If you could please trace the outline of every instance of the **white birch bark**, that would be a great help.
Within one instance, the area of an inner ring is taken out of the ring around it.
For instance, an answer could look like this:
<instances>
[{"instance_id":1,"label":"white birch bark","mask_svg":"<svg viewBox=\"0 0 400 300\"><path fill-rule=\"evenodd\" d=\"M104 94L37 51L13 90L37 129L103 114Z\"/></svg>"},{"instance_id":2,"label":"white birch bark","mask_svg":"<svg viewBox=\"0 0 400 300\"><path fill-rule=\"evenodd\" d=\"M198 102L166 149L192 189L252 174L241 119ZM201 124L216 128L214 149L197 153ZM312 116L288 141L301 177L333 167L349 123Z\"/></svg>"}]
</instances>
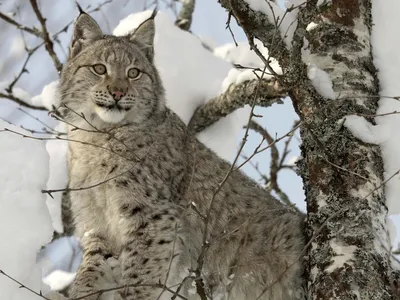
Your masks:
<instances>
[{"instance_id":1,"label":"white birch bark","mask_svg":"<svg viewBox=\"0 0 400 300\"><path fill-rule=\"evenodd\" d=\"M390 271L388 244L385 226L387 210L383 188L383 168L380 150L377 146L363 143L352 135L342 124L347 115L358 113L373 115L376 111L378 103L378 81L372 60L370 38L372 22L370 0L343 0L323 1L324 5L318 6L316 0L310 0L300 10L291 46L287 46L276 33L275 24L262 12L253 11L244 0L220 0L221 5L231 13L245 32L251 44L253 38L258 38L269 49L272 56L279 60L284 75L277 80L290 95L293 105L301 120L302 159L299 165L306 195L308 215L307 224L310 246L307 250L306 275L309 299L393 299ZM327 87L314 86L322 76L331 79L331 90L325 93ZM316 79L310 74L310 66L318 70ZM311 21L317 24L312 30L306 30ZM334 99L325 99L322 95L335 95Z\"/></svg>"}]
</instances>

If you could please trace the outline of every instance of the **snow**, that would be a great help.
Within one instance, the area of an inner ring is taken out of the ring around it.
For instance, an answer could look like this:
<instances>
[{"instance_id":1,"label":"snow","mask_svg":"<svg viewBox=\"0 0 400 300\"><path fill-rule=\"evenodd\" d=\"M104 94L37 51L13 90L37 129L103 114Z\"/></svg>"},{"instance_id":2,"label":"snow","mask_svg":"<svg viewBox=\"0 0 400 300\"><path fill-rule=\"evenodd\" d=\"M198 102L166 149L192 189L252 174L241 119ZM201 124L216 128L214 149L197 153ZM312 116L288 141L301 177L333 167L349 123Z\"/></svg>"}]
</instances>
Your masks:
<instances>
[{"instance_id":1,"label":"snow","mask_svg":"<svg viewBox=\"0 0 400 300\"><path fill-rule=\"evenodd\" d=\"M14 58L20 58L26 53L25 48L25 42L22 36L21 35L17 35L19 36L16 36L11 44L9 52Z\"/></svg>"},{"instance_id":2,"label":"snow","mask_svg":"<svg viewBox=\"0 0 400 300\"><path fill-rule=\"evenodd\" d=\"M203 48L200 40L191 34L176 27L168 15L159 11L155 19L156 25L155 48L155 62L160 74L166 90L167 104L186 123L188 123L196 108L204 103L208 100L218 95L222 81L226 76L232 67L226 62L213 56L211 52ZM149 10L141 13L132 14L122 20L113 32L116 35L123 35L132 31L152 14Z\"/></svg>"},{"instance_id":3,"label":"snow","mask_svg":"<svg viewBox=\"0 0 400 300\"><path fill-rule=\"evenodd\" d=\"M348 128L353 135L362 141L366 143L375 144L381 144L390 137L390 131L384 130L379 126L375 126L366 120L364 117L355 115L350 115L345 117L345 121L344 125ZM342 120L337 121L342 123Z\"/></svg>"},{"instance_id":4,"label":"snow","mask_svg":"<svg viewBox=\"0 0 400 300\"><path fill-rule=\"evenodd\" d=\"M380 83L380 96L400 96L400 86L397 79L400 78L400 57L398 53L400 46L400 37L397 30L400 26L400 20L396 13L400 8L400 2L396 0L388 0L383 3L378 0L372 0L372 7L373 20L372 35L372 43L373 47L374 63L378 70L378 75ZM394 114L375 118L377 126L381 127L382 131L388 132L389 136L381 145L382 152L385 168L385 178L387 179L397 171L400 167L400 115ZM400 194L399 176L390 180L386 185L386 192L389 214L400 214L400 202L398 198ZM400 101L391 98L381 97L379 104L378 114L386 113L396 111L400 111Z\"/></svg>"},{"instance_id":5,"label":"snow","mask_svg":"<svg viewBox=\"0 0 400 300\"><path fill-rule=\"evenodd\" d=\"M297 26L297 18L298 8L295 8L292 10L284 10L272 1L268 0L245 0L249 5L252 10L257 11L264 13L267 17L270 23L274 24L278 23L279 32L281 36L284 40L287 47L290 48L293 37L294 32ZM291 8L292 6L295 7L305 2L300 0L292 0L290 1L286 1L285 5L287 9Z\"/></svg>"},{"instance_id":6,"label":"snow","mask_svg":"<svg viewBox=\"0 0 400 300\"><path fill-rule=\"evenodd\" d=\"M297 162L301 159L301 158L297 156L293 156L289 158L286 164L286 165L295 167Z\"/></svg>"},{"instance_id":7,"label":"snow","mask_svg":"<svg viewBox=\"0 0 400 300\"><path fill-rule=\"evenodd\" d=\"M31 97L31 95L26 91L21 88L17 87L14 87L12 90L13 95L18 98L19 98L27 103L30 103Z\"/></svg>"},{"instance_id":8,"label":"snow","mask_svg":"<svg viewBox=\"0 0 400 300\"><path fill-rule=\"evenodd\" d=\"M351 260L354 256L354 252L358 249L356 246L346 246L340 245L336 239L332 239L330 242L331 249L335 252L335 256L333 256L333 262L324 270L329 273L330 273L340 268L344 267L345 264L350 265L348 264L352 264Z\"/></svg>"},{"instance_id":9,"label":"snow","mask_svg":"<svg viewBox=\"0 0 400 300\"><path fill-rule=\"evenodd\" d=\"M235 44L231 43L218 47L214 48L214 55L215 55L237 66L238 65L245 68L244 70L236 68L232 68L223 82L222 85L221 93L225 92L232 83L236 85L241 83L259 78L268 79L274 77L266 70L262 76L264 64L259 56L252 50L247 42L241 42L236 46ZM255 40L255 44L265 58L270 60L270 67L278 74L282 74L282 71L277 61L273 58L269 57L268 51L259 40Z\"/></svg>"},{"instance_id":10,"label":"snow","mask_svg":"<svg viewBox=\"0 0 400 300\"><path fill-rule=\"evenodd\" d=\"M48 176L48 156L43 142L35 140L26 139L9 132L0 132L0 208L0 239L3 245L0 249L0 269L30 288L38 292L42 289L41 274L40 268L36 263L36 255L40 248L51 240L53 232L50 216L45 203L45 196L41 192L45 187ZM0 284L1 298L9 300L15 299L22 300L36 300L39 298L25 289L20 288L18 284L14 283L8 278L0 274ZM7 128L28 134L23 130L0 120L0 130Z\"/></svg>"},{"instance_id":11,"label":"snow","mask_svg":"<svg viewBox=\"0 0 400 300\"><path fill-rule=\"evenodd\" d=\"M66 187L68 182L67 173L68 175L67 162L67 154L68 146L67 141L57 140L48 140L46 143L46 149L50 157L49 164L49 179L47 183L47 189L61 189ZM63 227L61 217L61 207L62 193L53 193L51 198L50 195L46 195L47 198L46 203L52 218L53 228L58 232L63 233ZM59 132L66 132L66 127L64 123L59 123L55 130Z\"/></svg>"},{"instance_id":12,"label":"snow","mask_svg":"<svg viewBox=\"0 0 400 300\"><path fill-rule=\"evenodd\" d=\"M308 77L311 81L317 92L322 96L329 99L335 99L336 95L333 89L333 84L330 78L328 73L323 70L319 68L314 64L310 64L308 67Z\"/></svg>"},{"instance_id":13,"label":"snow","mask_svg":"<svg viewBox=\"0 0 400 300\"><path fill-rule=\"evenodd\" d=\"M71 273L60 270L56 270L44 278L43 277L43 282L48 285L50 286L51 290L55 291L59 291L62 290L70 285L73 281L76 275L76 273Z\"/></svg>"},{"instance_id":14,"label":"snow","mask_svg":"<svg viewBox=\"0 0 400 300\"><path fill-rule=\"evenodd\" d=\"M59 98L55 95L57 95L56 91L58 84L58 80L56 80L44 86L40 95L34 96L31 100L31 104L35 106L42 106L46 107L46 109L50 111L59 106Z\"/></svg>"},{"instance_id":15,"label":"snow","mask_svg":"<svg viewBox=\"0 0 400 300\"><path fill-rule=\"evenodd\" d=\"M318 26L318 24L314 22L311 22L307 25L306 30L309 31L310 31L314 29Z\"/></svg>"},{"instance_id":16,"label":"snow","mask_svg":"<svg viewBox=\"0 0 400 300\"><path fill-rule=\"evenodd\" d=\"M75 273L81 261L82 250L81 250L79 241L74 237L63 237L58 239L47 245L42 249L38 255L37 261L42 268L43 276L47 276L56 270L61 270L65 272L71 273Z\"/></svg>"},{"instance_id":17,"label":"snow","mask_svg":"<svg viewBox=\"0 0 400 300\"><path fill-rule=\"evenodd\" d=\"M225 79L232 68L231 64L216 56L202 46L200 39L187 32L177 28L167 14L158 11L155 21L156 25L155 48L155 62L166 90L166 104L187 124L197 107L216 97L223 91L222 87ZM237 136L248 117L249 108L243 108L220 120L199 134L198 138L220 156L228 160L232 160L236 152ZM121 21L114 31L114 35L125 35L133 30L151 15L151 10L139 13L132 14ZM240 80L248 80L243 78Z\"/></svg>"},{"instance_id":18,"label":"snow","mask_svg":"<svg viewBox=\"0 0 400 300\"><path fill-rule=\"evenodd\" d=\"M214 55L223 59L231 63L240 65L244 67L255 68L259 68L264 66L263 62L259 57L254 51L250 49L248 42L238 42L237 47L234 43L230 43L214 48ZM265 58L268 58L269 53L267 48L263 46L262 42L257 39L255 39L254 43L258 49ZM280 68L277 61L271 57L271 65L276 72L281 72Z\"/></svg>"},{"instance_id":19,"label":"snow","mask_svg":"<svg viewBox=\"0 0 400 300\"><path fill-rule=\"evenodd\" d=\"M400 115L394 112L400 111L400 102L394 98L400 95L400 87L397 80L400 76L400 58L397 51L400 47L400 37L397 32L400 25L400 20L395 13L400 9L400 2L393 0L387 0L384 4L378 0L372 0L372 7L373 23L371 40L372 44L374 63L378 70L378 76L380 84L380 94L379 107L375 119L376 125L369 123L364 117L355 115L346 117L345 126L358 138L367 143L377 144L380 146L384 163L384 179L387 180L395 174L400 168L400 130ZM400 203L397 198L400 192L399 176L395 176L386 183L385 190L389 215L396 225L399 226L399 218L392 216L400 213ZM391 237L395 236L394 227L387 221L389 234Z\"/></svg>"}]
</instances>

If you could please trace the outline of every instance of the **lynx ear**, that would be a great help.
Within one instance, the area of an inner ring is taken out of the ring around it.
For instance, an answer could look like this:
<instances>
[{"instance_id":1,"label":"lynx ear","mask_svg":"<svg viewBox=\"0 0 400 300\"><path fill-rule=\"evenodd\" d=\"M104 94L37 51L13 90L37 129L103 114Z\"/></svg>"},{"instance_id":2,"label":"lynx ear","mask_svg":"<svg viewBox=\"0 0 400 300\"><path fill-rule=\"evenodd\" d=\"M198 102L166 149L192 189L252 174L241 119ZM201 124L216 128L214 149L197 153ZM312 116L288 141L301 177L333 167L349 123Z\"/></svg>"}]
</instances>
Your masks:
<instances>
[{"instance_id":1,"label":"lynx ear","mask_svg":"<svg viewBox=\"0 0 400 300\"><path fill-rule=\"evenodd\" d=\"M103 38L103 34L101 29L94 19L80 9L80 14L75 22L74 27L71 44L70 45L70 58L72 58L78 54L81 50L91 42L95 40Z\"/></svg>"},{"instance_id":2,"label":"lynx ear","mask_svg":"<svg viewBox=\"0 0 400 300\"><path fill-rule=\"evenodd\" d=\"M155 22L154 20L158 10L154 10L150 18L143 22L133 33L129 34L129 39L133 42L137 43L145 53L151 62L154 56L154 46L155 26Z\"/></svg>"}]
</instances>

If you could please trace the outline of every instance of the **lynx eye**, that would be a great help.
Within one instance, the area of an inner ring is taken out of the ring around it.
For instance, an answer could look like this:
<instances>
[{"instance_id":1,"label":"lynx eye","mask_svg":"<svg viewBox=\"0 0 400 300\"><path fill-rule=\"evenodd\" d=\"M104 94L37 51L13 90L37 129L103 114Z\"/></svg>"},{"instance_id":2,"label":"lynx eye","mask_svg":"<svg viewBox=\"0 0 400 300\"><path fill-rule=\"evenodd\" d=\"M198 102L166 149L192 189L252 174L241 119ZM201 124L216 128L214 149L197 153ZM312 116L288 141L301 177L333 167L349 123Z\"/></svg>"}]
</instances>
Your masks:
<instances>
[{"instance_id":1,"label":"lynx eye","mask_svg":"<svg viewBox=\"0 0 400 300\"><path fill-rule=\"evenodd\" d=\"M127 74L130 79L137 79L141 76L142 72L138 69L136 68L132 68L128 70Z\"/></svg>"},{"instance_id":2,"label":"lynx eye","mask_svg":"<svg viewBox=\"0 0 400 300\"><path fill-rule=\"evenodd\" d=\"M105 66L102 64L97 64L93 66L93 70L99 75L103 75L105 74L107 70Z\"/></svg>"}]
</instances>

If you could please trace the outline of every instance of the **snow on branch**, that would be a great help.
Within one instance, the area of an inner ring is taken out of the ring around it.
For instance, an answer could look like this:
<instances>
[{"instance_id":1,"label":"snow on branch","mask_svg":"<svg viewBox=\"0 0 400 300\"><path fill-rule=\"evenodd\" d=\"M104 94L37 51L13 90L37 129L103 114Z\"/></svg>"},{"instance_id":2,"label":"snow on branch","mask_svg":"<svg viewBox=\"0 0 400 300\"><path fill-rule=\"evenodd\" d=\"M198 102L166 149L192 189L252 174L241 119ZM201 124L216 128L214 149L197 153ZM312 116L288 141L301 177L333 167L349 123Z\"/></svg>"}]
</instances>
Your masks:
<instances>
[{"instance_id":1,"label":"snow on branch","mask_svg":"<svg viewBox=\"0 0 400 300\"><path fill-rule=\"evenodd\" d=\"M255 101L256 105L267 107L278 101L288 95L277 84L275 80L257 80L247 81L238 85L231 84L226 92L212 99L197 109L194 114L189 123L189 129L195 132L199 132L217 121L221 118L226 116L239 108L249 105Z\"/></svg>"},{"instance_id":2,"label":"snow on branch","mask_svg":"<svg viewBox=\"0 0 400 300\"><path fill-rule=\"evenodd\" d=\"M287 17L273 2L263 1L258 2L264 2L268 9L269 13L265 14L262 9L260 12L255 5L254 7L256 1L232 0L219 0L220 4L232 15L234 16L238 24L242 27L247 35L246 29L251 30L251 36L260 39L269 50L271 56L277 58L288 56L288 52L287 45L284 39L285 34L279 33L287 31L281 27L282 20ZM280 13L275 16L275 11ZM295 23L290 26L295 28Z\"/></svg>"},{"instance_id":3,"label":"snow on branch","mask_svg":"<svg viewBox=\"0 0 400 300\"><path fill-rule=\"evenodd\" d=\"M192 21L192 17L194 12L195 4L195 0L181 0L182 6L182 7L177 18L175 22L175 25L182 29L188 31L190 28Z\"/></svg>"}]
</instances>

